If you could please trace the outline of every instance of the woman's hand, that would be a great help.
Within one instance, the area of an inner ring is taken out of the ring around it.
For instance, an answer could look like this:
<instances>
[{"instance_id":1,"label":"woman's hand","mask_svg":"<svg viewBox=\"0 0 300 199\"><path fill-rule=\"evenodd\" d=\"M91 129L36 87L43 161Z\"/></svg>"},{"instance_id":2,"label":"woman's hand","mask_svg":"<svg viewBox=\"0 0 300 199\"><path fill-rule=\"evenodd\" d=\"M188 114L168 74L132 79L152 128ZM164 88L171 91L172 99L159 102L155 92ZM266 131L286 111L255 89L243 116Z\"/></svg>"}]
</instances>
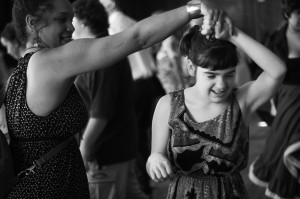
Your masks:
<instances>
[{"instance_id":1,"label":"woman's hand","mask_svg":"<svg viewBox=\"0 0 300 199\"><path fill-rule=\"evenodd\" d=\"M147 171L152 180L153 180L156 182L167 180L170 178L174 177L174 174L172 170L171 165L169 161L166 156L160 153L154 153L149 156L146 166L147 170Z\"/></svg>"},{"instance_id":2,"label":"woman's hand","mask_svg":"<svg viewBox=\"0 0 300 199\"><path fill-rule=\"evenodd\" d=\"M217 39L221 39L228 40L233 34L234 36L234 26L231 19L226 12L220 10L214 9L212 9L204 16L203 21L202 29L201 33L204 35L209 35L210 37L214 36Z\"/></svg>"}]
</instances>

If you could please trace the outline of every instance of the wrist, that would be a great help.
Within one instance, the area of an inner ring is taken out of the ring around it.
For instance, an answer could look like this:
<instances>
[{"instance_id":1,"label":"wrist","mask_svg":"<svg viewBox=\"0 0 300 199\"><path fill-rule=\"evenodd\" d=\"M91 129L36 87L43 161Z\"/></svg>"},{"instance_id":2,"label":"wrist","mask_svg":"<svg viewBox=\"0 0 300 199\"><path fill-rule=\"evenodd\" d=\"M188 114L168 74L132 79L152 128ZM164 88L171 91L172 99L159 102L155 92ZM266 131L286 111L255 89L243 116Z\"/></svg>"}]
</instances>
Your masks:
<instances>
[{"instance_id":1,"label":"wrist","mask_svg":"<svg viewBox=\"0 0 300 199\"><path fill-rule=\"evenodd\" d=\"M202 1L196 0L191 0L193 1L189 1L186 6L186 9L189 16L189 19L195 19L203 16L203 14L201 12Z\"/></svg>"}]
</instances>

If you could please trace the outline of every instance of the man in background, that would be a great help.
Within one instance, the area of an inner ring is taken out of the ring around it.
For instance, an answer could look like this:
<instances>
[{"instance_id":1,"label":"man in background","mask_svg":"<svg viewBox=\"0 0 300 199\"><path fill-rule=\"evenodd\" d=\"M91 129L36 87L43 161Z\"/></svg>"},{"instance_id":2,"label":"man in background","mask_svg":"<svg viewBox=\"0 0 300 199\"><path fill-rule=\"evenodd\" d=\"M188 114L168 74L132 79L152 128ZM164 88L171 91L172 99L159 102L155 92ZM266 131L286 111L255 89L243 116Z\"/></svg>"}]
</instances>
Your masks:
<instances>
[{"instance_id":1,"label":"man in background","mask_svg":"<svg viewBox=\"0 0 300 199\"><path fill-rule=\"evenodd\" d=\"M80 149L87 169L91 198L94 199L110 198L119 199L146 199L148 198L141 190L136 177L134 169L134 161L137 156L137 135L133 95L133 82L130 67L127 60L125 59L108 68L80 75L76 81L76 85L89 111L90 118L84 131L82 140L80 144ZM108 36L108 18L104 8L97 0L78 0L73 3L73 8L75 15L73 22L75 29L73 36L74 39L85 38L96 38Z\"/></svg>"}]
</instances>

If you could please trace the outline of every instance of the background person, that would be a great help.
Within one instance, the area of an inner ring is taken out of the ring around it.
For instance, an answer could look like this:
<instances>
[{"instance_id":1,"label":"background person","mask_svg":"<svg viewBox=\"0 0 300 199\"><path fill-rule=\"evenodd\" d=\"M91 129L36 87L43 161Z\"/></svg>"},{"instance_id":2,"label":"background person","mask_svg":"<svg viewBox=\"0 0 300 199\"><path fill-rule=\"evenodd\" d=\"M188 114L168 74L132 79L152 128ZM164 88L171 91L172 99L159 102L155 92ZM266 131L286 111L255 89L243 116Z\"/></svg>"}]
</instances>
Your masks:
<instances>
[{"instance_id":1,"label":"background person","mask_svg":"<svg viewBox=\"0 0 300 199\"><path fill-rule=\"evenodd\" d=\"M296 0L282 0L282 13L286 22L267 39L266 46L279 56L283 60L287 66L287 73L283 82L274 98L275 105L277 113L272 123L270 131L270 135L267 139L264 150L260 156L250 165L249 177L252 182L259 186L266 188L265 195L271 198L300 198L300 189L299 172L300 166L299 162L300 156L300 126L299 122L300 116L300 80L299 82L300 71L299 67L300 61L300 2Z\"/></svg>"},{"instance_id":2,"label":"background person","mask_svg":"<svg viewBox=\"0 0 300 199\"><path fill-rule=\"evenodd\" d=\"M103 69L79 75L76 80L76 85L84 101L88 108L89 115L89 119L84 131L81 143L80 148L87 170L91 198L99 199L108 197L111 191L115 190L115 197L119 199L144 199L148 198L141 190L135 172L134 161L137 156L137 127L134 109L134 92L133 81L129 64L127 58L110 67ZM78 0L73 3L73 9L75 16L73 20L73 24L75 28L73 35L73 39L88 38L99 38L108 36L108 17L104 7L100 4L98 0Z\"/></svg>"}]
</instances>

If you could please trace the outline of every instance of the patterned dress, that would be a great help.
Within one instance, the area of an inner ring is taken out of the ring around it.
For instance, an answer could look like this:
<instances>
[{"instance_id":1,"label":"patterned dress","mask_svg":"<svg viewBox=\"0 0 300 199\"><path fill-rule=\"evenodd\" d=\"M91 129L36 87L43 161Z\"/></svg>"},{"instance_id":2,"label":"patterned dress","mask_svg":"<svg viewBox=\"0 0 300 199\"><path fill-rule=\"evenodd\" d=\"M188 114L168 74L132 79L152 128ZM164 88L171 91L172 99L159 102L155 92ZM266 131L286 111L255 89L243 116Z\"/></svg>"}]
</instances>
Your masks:
<instances>
[{"instance_id":1,"label":"patterned dress","mask_svg":"<svg viewBox=\"0 0 300 199\"><path fill-rule=\"evenodd\" d=\"M243 199L248 198L242 178L239 171L246 167L248 158L249 138L249 133L248 128L244 123L239 105L235 95L235 90L229 97L229 102L222 113L213 119L199 123L195 122L190 115L185 105L184 94L184 90L179 90L171 93L171 112L169 121L169 125L171 129L168 145L168 156L175 172L175 178L171 180L168 192L168 199Z\"/></svg>"},{"instance_id":2,"label":"patterned dress","mask_svg":"<svg viewBox=\"0 0 300 199\"><path fill-rule=\"evenodd\" d=\"M44 164L41 169L37 170L35 174L30 175L15 186L8 198L33 198L42 199L49 198L53 199L57 198L72 199L76 198L85 199L89 199L89 191L85 169L76 139L73 135L79 133L86 123L87 119L87 114L86 109L74 85L70 89L65 99L60 106L47 116L38 116L31 112L27 104L26 98L27 72L28 62L33 53L30 53L21 58L17 67L14 71L10 80L5 101L8 126L11 142L10 146L13 154L16 174L32 165L33 161L39 158L52 149L63 140L71 136L74 137L71 143L54 157Z\"/></svg>"}]
</instances>

